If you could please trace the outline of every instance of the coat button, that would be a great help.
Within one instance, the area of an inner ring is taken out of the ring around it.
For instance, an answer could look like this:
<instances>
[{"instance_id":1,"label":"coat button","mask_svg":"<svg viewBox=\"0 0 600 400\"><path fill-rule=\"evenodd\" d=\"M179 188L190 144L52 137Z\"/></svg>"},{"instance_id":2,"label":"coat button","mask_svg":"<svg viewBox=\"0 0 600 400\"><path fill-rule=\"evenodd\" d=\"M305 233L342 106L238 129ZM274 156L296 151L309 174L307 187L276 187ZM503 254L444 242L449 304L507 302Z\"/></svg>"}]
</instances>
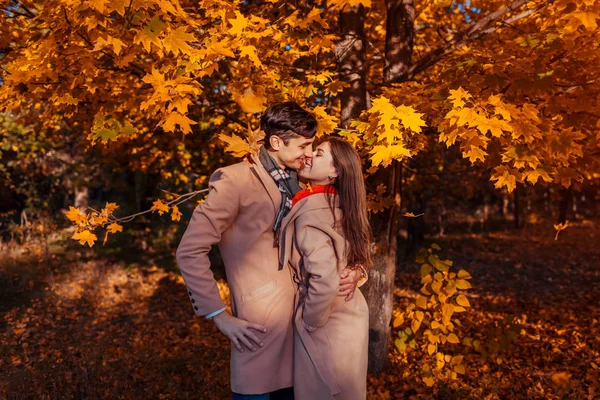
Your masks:
<instances>
[{"instance_id":1,"label":"coat button","mask_svg":"<svg viewBox=\"0 0 600 400\"><path fill-rule=\"evenodd\" d=\"M193 309L198 310L198 307L196 306L193 307L195 308Z\"/></svg>"},{"instance_id":2,"label":"coat button","mask_svg":"<svg viewBox=\"0 0 600 400\"><path fill-rule=\"evenodd\" d=\"M193 299L190 300L192 301L190 302L195 303L195 300Z\"/></svg>"}]
</instances>

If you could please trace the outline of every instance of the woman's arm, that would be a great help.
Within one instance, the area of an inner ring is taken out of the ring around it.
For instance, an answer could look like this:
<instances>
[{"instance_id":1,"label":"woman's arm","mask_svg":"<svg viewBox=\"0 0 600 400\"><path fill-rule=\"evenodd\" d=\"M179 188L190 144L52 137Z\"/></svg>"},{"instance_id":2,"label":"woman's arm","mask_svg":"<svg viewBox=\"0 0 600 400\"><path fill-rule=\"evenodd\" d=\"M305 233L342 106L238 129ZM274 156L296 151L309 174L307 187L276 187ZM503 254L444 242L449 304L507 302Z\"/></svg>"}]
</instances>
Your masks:
<instances>
[{"instance_id":1,"label":"woman's arm","mask_svg":"<svg viewBox=\"0 0 600 400\"><path fill-rule=\"evenodd\" d=\"M310 226L300 226L297 232L297 242L303 261L303 267L308 274L308 287L303 312L303 324L307 330L312 331L319 327L323 327L329 318L331 305L338 294L340 278L337 268L337 259L331 237L317 228Z\"/></svg>"}]
</instances>

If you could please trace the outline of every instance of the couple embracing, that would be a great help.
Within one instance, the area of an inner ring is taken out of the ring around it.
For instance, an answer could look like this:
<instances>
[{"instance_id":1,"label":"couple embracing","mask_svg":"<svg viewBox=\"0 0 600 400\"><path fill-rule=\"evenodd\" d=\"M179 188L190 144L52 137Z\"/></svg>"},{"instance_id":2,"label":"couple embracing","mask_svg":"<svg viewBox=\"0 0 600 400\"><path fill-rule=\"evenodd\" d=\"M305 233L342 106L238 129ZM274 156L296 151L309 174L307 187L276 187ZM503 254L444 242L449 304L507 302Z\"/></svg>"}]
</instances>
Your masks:
<instances>
[{"instance_id":1,"label":"couple embracing","mask_svg":"<svg viewBox=\"0 0 600 400\"><path fill-rule=\"evenodd\" d=\"M350 144L340 138L330 138L312 149L318 123L313 115L294 102L273 104L261 115L261 128L265 133L264 144L255 155L248 156L244 161L215 171L209 182L210 190L205 202L196 207L177 251L177 259L196 315L212 318L220 331L231 339L231 386L233 399L271 400L276 399L366 399L368 328L368 307L358 288L366 279L365 267L369 266L371 236L366 207L366 194L359 156ZM231 295L232 313L227 312L210 268L208 254L213 244L218 244L224 264ZM299 178L306 183L306 188L300 187Z\"/></svg>"}]
</instances>

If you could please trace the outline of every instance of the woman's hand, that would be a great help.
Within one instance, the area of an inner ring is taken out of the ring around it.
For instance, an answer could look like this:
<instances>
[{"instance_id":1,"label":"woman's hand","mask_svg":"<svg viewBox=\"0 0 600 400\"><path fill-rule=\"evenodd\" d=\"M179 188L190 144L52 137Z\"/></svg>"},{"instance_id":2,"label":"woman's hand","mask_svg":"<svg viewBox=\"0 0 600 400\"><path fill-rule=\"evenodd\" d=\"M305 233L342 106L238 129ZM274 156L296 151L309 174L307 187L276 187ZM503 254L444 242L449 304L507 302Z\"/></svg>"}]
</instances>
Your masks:
<instances>
[{"instance_id":1,"label":"woman's hand","mask_svg":"<svg viewBox=\"0 0 600 400\"><path fill-rule=\"evenodd\" d=\"M264 344L251 329L265 333L268 331L264 326L234 317L225 310L212 318L214 321L218 329L231 340L234 345L240 352L244 352L243 344L252 351L256 351L256 347L252 342L263 348Z\"/></svg>"}]
</instances>

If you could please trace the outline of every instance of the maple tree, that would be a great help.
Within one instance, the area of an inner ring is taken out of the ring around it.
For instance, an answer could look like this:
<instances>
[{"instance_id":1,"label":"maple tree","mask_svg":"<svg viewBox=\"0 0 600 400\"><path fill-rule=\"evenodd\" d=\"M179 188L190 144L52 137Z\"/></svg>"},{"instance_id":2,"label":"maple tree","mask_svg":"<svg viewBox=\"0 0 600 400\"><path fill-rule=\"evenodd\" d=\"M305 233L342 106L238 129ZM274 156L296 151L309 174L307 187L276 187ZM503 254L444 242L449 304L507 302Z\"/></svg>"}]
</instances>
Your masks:
<instances>
[{"instance_id":1,"label":"maple tree","mask_svg":"<svg viewBox=\"0 0 600 400\"><path fill-rule=\"evenodd\" d=\"M253 2L154 0L59 0L37 1L0 0L0 110L27 130L27 137L42 136L44 143L62 144L68 131L74 154L93 154L116 171L123 169L155 173L184 195L166 194L167 200L156 199L150 211L182 218L177 205L203 190L208 174L224 161L223 151L237 158L256 149L261 136L257 130L259 114L269 102L293 100L310 108L318 119L318 137L334 134L347 138L362 154L370 192L369 203L379 233L375 268L387 291L367 294L370 302L383 299L377 330L380 334L375 369L382 368L388 352L399 217L418 186L415 170L446 174L450 165L469 166L508 194L524 184L571 186L599 179L600 117L596 100L599 94L598 24L600 4L597 0L560 0L464 2L430 0L421 2L350 0L298 4L274 0ZM120 206L109 201L101 211L70 209L66 216L78 226L73 238L91 246L100 237L93 230L104 228L104 239L122 229L113 212ZM21 144L16 140L2 139L7 151ZM97 175L101 172L84 170L82 180ZM406 220L417 218L416 213L404 215Z\"/></svg>"}]
</instances>

